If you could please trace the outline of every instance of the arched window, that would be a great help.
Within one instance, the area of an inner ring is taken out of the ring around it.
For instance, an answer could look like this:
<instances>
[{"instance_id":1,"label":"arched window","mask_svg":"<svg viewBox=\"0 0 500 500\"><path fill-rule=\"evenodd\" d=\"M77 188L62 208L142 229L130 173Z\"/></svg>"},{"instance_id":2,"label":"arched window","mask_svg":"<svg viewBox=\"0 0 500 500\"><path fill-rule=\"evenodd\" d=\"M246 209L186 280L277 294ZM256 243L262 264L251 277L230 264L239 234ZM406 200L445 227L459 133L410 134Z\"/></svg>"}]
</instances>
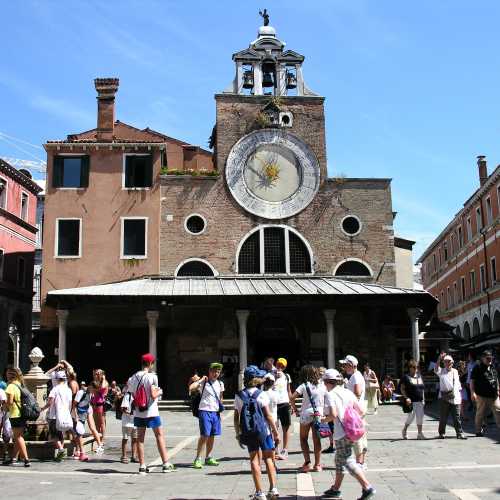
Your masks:
<instances>
[{"instance_id":1,"label":"arched window","mask_svg":"<svg viewBox=\"0 0 500 500\"><path fill-rule=\"evenodd\" d=\"M237 256L238 274L293 274L312 273L312 257L310 248L301 235L290 228L281 226L262 226L248 235L242 242Z\"/></svg>"},{"instance_id":2,"label":"arched window","mask_svg":"<svg viewBox=\"0 0 500 500\"><path fill-rule=\"evenodd\" d=\"M461 331L460 326L456 326L455 331L456 335L460 337L461 337Z\"/></svg>"},{"instance_id":3,"label":"arched window","mask_svg":"<svg viewBox=\"0 0 500 500\"><path fill-rule=\"evenodd\" d=\"M193 277L214 276L217 274L212 266L211 266L205 261L196 259L192 259L181 264L176 271L175 275L179 277Z\"/></svg>"},{"instance_id":4,"label":"arched window","mask_svg":"<svg viewBox=\"0 0 500 500\"><path fill-rule=\"evenodd\" d=\"M500 311L496 310L498 311L495 311L493 319L493 329L495 332L499 332L500 330Z\"/></svg>"},{"instance_id":5,"label":"arched window","mask_svg":"<svg viewBox=\"0 0 500 500\"><path fill-rule=\"evenodd\" d=\"M477 318L474 318L473 323L473 328L472 335L475 336L479 335L480 333L480 327L479 322Z\"/></svg>"},{"instance_id":6,"label":"arched window","mask_svg":"<svg viewBox=\"0 0 500 500\"><path fill-rule=\"evenodd\" d=\"M490 332L490 323L489 316L486 314L485 314L482 321L482 329L481 333L486 333Z\"/></svg>"},{"instance_id":7,"label":"arched window","mask_svg":"<svg viewBox=\"0 0 500 500\"><path fill-rule=\"evenodd\" d=\"M344 277L371 277L372 275L371 271L368 266L361 262L357 260L350 259L343 262L339 265L337 267L334 274L335 276Z\"/></svg>"},{"instance_id":8,"label":"arched window","mask_svg":"<svg viewBox=\"0 0 500 500\"><path fill-rule=\"evenodd\" d=\"M463 335L465 340L470 340L470 327L468 322L465 322L463 328Z\"/></svg>"}]
</instances>

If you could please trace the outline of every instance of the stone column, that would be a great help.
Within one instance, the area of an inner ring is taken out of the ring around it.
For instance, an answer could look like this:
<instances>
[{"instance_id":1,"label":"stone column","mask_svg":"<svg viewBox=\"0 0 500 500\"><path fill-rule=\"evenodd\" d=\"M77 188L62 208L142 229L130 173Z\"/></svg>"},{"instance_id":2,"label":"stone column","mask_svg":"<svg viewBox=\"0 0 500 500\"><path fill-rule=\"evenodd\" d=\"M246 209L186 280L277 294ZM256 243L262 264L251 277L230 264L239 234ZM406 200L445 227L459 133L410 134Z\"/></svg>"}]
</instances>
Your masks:
<instances>
[{"instance_id":1,"label":"stone column","mask_svg":"<svg viewBox=\"0 0 500 500\"><path fill-rule=\"evenodd\" d=\"M237 62L236 65L236 84L235 93L239 94L242 93L243 85L243 73L242 62Z\"/></svg>"},{"instance_id":2,"label":"stone column","mask_svg":"<svg viewBox=\"0 0 500 500\"><path fill-rule=\"evenodd\" d=\"M66 348L67 326L67 321L69 314L69 310L65 309L57 309L56 313L58 320L58 328L59 332L58 339L58 359L61 360L66 359Z\"/></svg>"},{"instance_id":3,"label":"stone column","mask_svg":"<svg viewBox=\"0 0 500 500\"><path fill-rule=\"evenodd\" d=\"M423 310L416 308L408 308L407 311L411 322L412 334L412 356L418 364L420 360L419 333L419 327L418 320Z\"/></svg>"},{"instance_id":4,"label":"stone column","mask_svg":"<svg viewBox=\"0 0 500 500\"><path fill-rule=\"evenodd\" d=\"M149 333L149 352L157 359L157 324L159 317L159 311L152 310L150 311L146 311L146 316L148 321Z\"/></svg>"},{"instance_id":5,"label":"stone column","mask_svg":"<svg viewBox=\"0 0 500 500\"><path fill-rule=\"evenodd\" d=\"M326 321L327 331L327 350L328 368L335 368L335 340L334 336L335 334L334 325L334 321L336 310L332 309L328 310L322 310Z\"/></svg>"},{"instance_id":6,"label":"stone column","mask_svg":"<svg viewBox=\"0 0 500 500\"><path fill-rule=\"evenodd\" d=\"M262 69L260 61L258 62L253 63L254 83L254 95L262 95L263 93L262 82Z\"/></svg>"},{"instance_id":7,"label":"stone column","mask_svg":"<svg viewBox=\"0 0 500 500\"><path fill-rule=\"evenodd\" d=\"M236 315L238 320L239 330L239 371L238 388L241 390L243 387L243 374L245 369L247 365L247 323L250 312L249 310L237 310Z\"/></svg>"}]
</instances>

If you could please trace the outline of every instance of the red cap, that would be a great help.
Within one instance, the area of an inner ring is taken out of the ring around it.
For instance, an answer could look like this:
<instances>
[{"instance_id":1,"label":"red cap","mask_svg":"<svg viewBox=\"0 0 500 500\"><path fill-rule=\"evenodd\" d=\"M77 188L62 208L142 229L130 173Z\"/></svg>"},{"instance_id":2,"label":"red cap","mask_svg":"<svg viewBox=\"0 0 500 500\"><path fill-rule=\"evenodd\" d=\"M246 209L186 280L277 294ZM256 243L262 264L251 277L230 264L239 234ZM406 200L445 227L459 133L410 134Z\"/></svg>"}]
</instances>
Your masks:
<instances>
[{"instance_id":1,"label":"red cap","mask_svg":"<svg viewBox=\"0 0 500 500\"><path fill-rule=\"evenodd\" d=\"M150 364L155 362L155 357L153 354L149 353L142 355L141 359L142 361L142 362Z\"/></svg>"}]
</instances>

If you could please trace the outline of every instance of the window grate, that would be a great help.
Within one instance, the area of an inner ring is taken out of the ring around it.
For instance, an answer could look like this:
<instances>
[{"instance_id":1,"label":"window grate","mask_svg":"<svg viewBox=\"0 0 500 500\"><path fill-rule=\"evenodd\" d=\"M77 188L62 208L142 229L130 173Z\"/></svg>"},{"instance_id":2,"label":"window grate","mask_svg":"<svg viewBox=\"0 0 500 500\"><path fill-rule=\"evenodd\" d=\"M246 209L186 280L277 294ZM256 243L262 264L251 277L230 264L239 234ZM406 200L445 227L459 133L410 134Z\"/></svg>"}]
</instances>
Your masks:
<instances>
[{"instance_id":1,"label":"window grate","mask_svg":"<svg viewBox=\"0 0 500 500\"><path fill-rule=\"evenodd\" d=\"M260 274L260 242L259 237L260 231L255 231L243 244L239 254L238 265L238 270L240 274Z\"/></svg>"},{"instance_id":2,"label":"window grate","mask_svg":"<svg viewBox=\"0 0 500 500\"><path fill-rule=\"evenodd\" d=\"M311 273L311 261L310 257L309 252L304 243L297 235L290 231L289 232L289 243L290 273Z\"/></svg>"},{"instance_id":3,"label":"window grate","mask_svg":"<svg viewBox=\"0 0 500 500\"><path fill-rule=\"evenodd\" d=\"M283 228L273 228L264 228L264 255L265 273L286 273L285 242L284 237L285 237Z\"/></svg>"}]
</instances>

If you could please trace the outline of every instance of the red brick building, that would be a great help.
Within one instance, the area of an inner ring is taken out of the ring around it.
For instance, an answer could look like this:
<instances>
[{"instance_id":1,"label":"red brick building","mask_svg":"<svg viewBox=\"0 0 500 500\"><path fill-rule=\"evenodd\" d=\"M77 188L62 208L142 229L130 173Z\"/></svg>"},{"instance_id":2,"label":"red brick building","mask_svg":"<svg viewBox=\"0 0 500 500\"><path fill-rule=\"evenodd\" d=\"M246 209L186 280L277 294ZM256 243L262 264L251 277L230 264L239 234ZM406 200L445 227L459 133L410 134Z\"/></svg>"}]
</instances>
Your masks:
<instances>
[{"instance_id":1,"label":"red brick building","mask_svg":"<svg viewBox=\"0 0 500 500\"><path fill-rule=\"evenodd\" d=\"M438 314L440 319L455 327L455 332L466 341L484 345L493 342L490 335L500 333L500 285L499 280L500 250L500 233L498 227L500 216L500 166L496 167L492 173L488 175L486 158L480 155L477 162L480 186L463 205L463 207L441 233L420 257L422 280L424 288L439 299Z\"/></svg>"},{"instance_id":2,"label":"red brick building","mask_svg":"<svg viewBox=\"0 0 500 500\"><path fill-rule=\"evenodd\" d=\"M7 365L19 365L26 367L31 341L31 307L33 292L33 271L36 236L37 231L36 226L37 194L41 189L31 178L28 171L18 170L0 158L0 374Z\"/></svg>"},{"instance_id":3,"label":"red brick building","mask_svg":"<svg viewBox=\"0 0 500 500\"><path fill-rule=\"evenodd\" d=\"M123 379L136 367L138 353L147 350L157 354L159 376L169 381L168 396L184 396L184 382L194 367L204 367L209 360L220 359L226 363L226 381L230 392L236 388L238 377L247 362L260 362L265 355L286 356L292 369L305 361L332 366L339 357L353 351L380 372L397 373L405 357L418 352L418 320L426 321L437 303L428 293L396 288L395 247L390 179L360 178L328 178L325 136L324 98L307 88L302 72L303 55L286 49L271 26L263 26L250 47L234 54L235 79L225 91L215 95L216 121L211 140L215 155L147 129L139 130L114 120L118 79L97 79L98 112L97 129L47 143L47 179L44 234L44 248L54 248L54 253L44 251L41 326L58 338L59 356L66 356L85 372L98 365L108 368L114 378Z\"/></svg>"}]
</instances>

